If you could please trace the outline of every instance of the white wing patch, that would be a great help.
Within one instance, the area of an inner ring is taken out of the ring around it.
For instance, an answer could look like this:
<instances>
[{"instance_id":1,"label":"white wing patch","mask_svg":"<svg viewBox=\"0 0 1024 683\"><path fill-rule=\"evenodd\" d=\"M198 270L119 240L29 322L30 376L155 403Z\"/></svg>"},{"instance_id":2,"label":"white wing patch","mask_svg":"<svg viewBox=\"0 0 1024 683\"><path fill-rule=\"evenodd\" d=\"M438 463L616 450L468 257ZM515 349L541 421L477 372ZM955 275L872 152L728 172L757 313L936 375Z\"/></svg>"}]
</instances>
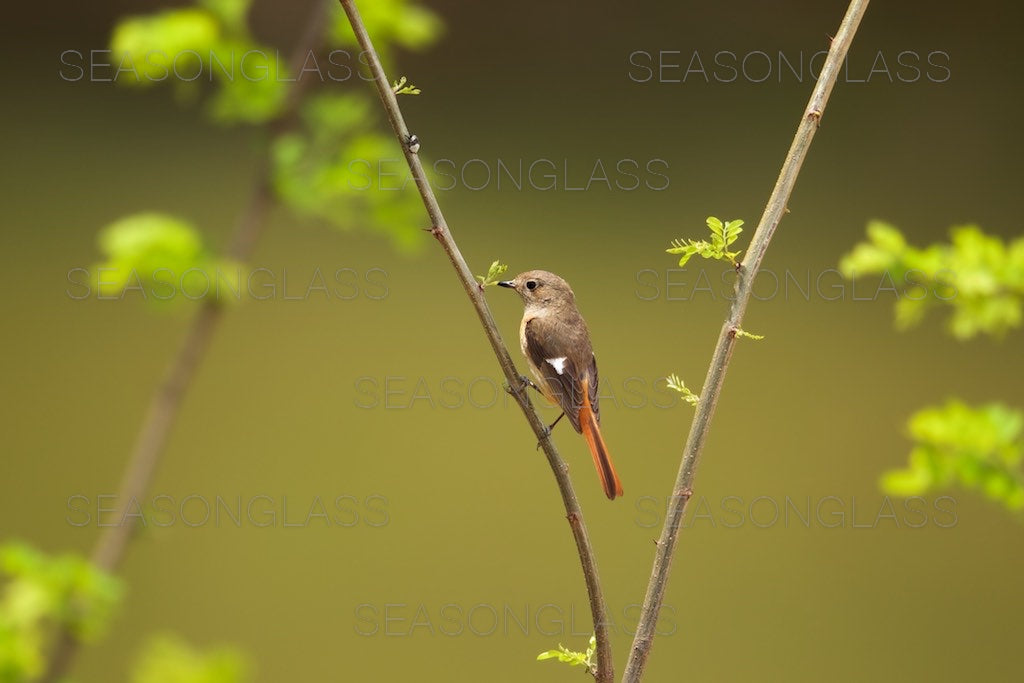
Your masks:
<instances>
[{"instance_id":1,"label":"white wing patch","mask_svg":"<svg viewBox=\"0 0 1024 683\"><path fill-rule=\"evenodd\" d=\"M545 359L545 361L553 367L560 376L564 373L565 365L567 361L567 357L561 357L557 358Z\"/></svg>"}]
</instances>

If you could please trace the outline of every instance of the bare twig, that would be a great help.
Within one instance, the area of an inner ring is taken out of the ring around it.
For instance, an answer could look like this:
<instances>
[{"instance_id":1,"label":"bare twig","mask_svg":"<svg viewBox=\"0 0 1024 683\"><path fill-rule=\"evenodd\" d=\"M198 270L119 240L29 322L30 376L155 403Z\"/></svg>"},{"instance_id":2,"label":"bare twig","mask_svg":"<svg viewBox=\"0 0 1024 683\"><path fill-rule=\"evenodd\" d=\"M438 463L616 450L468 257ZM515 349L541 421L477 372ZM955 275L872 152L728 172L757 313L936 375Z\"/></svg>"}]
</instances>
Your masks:
<instances>
[{"instance_id":1,"label":"bare twig","mask_svg":"<svg viewBox=\"0 0 1024 683\"><path fill-rule=\"evenodd\" d=\"M734 301L728 318L721 330L685 447L671 502L657 547L654 565L623 679L624 683L634 683L641 680L653 642L656 624L666 589L668 577L681 523L688 501L692 495L692 485L697 465L723 384L727 368L752 290L753 284L771 239L781 219L840 70L869 0L852 0L829 52L796 133L774 188L739 271Z\"/></svg>"},{"instance_id":2,"label":"bare twig","mask_svg":"<svg viewBox=\"0 0 1024 683\"><path fill-rule=\"evenodd\" d=\"M614 675L605 605L594 554L583 518L583 514L573 489L566 465L559 455L544 424L532 406L526 391L526 384L517 371L499 332L480 287L466 263L448 227L418 156L409 146L410 135L393 91L357 9L352 0L339 0L347 15L362 51L367 55L372 76L393 129L402 148L432 225L431 231L447 255L480 320L512 394L542 446L558 485L581 562L590 602L597 648L597 670L592 672L599 683L611 682Z\"/></svg>"},{"instance_id":3,"label":"bare twig","mask_svg":"<svg viewBox=\"0 0 1024 683\"><path fill-rule=\"evenodd\" d=\"M182 403L200 362L205 355L224 310L214 298L203 300L164 378L152 399L122 477L117 498L117 523L106 527L93 549L92 562L97 567L111 573L116 572L125 555L135 527L136 515L125 514L130 506L144 498L157 469ZM271 184L269 150L264 149L254 174L254 183L245 209L237 224L227 255L237 261L248 260L265 224L274 200ZM79 642L65 627L56 634L42 682L57 683L69 669L78 651ZM291 60L292 73L300 73L306 56L321 42L324 26L324 6L317 1ZM288 91L282 113L269 126L275 130L281 130L292 122L310 79L297 79Z\"/></svg>"}]
</instances>

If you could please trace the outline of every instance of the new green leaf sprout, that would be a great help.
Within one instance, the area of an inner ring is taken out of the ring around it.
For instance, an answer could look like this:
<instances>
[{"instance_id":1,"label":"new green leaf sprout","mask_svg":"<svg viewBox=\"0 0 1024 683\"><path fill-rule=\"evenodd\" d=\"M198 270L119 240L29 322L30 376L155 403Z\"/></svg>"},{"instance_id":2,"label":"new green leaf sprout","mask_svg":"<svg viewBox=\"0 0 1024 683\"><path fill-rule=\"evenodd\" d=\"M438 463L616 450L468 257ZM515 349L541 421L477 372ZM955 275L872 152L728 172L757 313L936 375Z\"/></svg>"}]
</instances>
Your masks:
<instances>
[{"instance_id":1,"label":"new green leaf sprout","mask_svg":"<svg viewBox=\"0 0 1024 683\"><path fill-rule=\"evenodd\" d=\"M407 80L405 76L401 76L398 81L393 82L392 87L393 92L397 95L405 95L403 94L417 95L421 94L421 90L410 83L407 84Z\"/></svg>"},{"instance_id":2,"label":"new green leaf sprout","mask_svg":"<svg viewBox=\"0 0 1024 683\"><path fill-rule=\"evenodd\" d=\"M592 672L596 672L596 670L593 658L596 651L596 637L592 635L589 641L589 646L585 653L570 650L559 644L558 650L550 650L542 653L537 656L537 661L556 658L561 662L573 666L585 666Z\"/></svg>"},{"instance_id":3,"label":"new green leaf sprout","mask_svg":"<svg viewBox=\"0 0 1024 683\"><path fill-rule=\"evenodd\" d=\"M735 268L739 265L736 259L741 252L737 251L733 252L726 249L736 241L741 232L744 221L736 220L724 222L713 216L707 218L706 222L711 232L710 241L704 240L680 239L672 240L672 246L665 252L675 255L680 255L679 266L683 267L692 256L699 255L705 259L722 260L729 261Z\"/></svg>"},{"instance_id":4,"label":"new green leaf sprout","mask_svg":"<svg viewBox=\"0 0 1024 683\"><path fill-rule=\"evenodd\" d=\"M486 276L475 276L480 282L480 287L483 288L490 286L496 286L501 276L508 270L508 266L506 264L502 264L496 259L490 266Z\"/></svg>"},{"instance_id":5,"label":"new green leaf sprout","mask_svg":"<svg viewBox=\"0 0 1024 683\"><path fill-rule=\"evenodd\" d=\"M699 396L693 393L678 376L673 373L666 377L667 387L678 392L682 395L683 400L692 406L696 406L699 402Z\"/></svg>"}]
</instances>

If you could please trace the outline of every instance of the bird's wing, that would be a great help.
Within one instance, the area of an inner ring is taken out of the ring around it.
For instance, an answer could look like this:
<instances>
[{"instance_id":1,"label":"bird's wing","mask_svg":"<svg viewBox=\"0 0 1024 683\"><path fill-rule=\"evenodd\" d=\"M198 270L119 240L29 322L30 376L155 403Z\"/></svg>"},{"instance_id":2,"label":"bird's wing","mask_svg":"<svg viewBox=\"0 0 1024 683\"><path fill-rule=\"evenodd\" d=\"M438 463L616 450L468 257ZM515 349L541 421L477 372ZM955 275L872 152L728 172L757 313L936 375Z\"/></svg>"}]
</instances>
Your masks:
<instances>
[{"instance_id":1,"label":"bird's wing","mask_svg":"<svg viewBox=\"0 0 1024 683\"><path fill-rule=\"evenodd\" d=\"M576 431L580 433L579 411L583 401L583 387L587 386L587 393L597 418L597 374L596 365L585 328L565 324L541 316L528 321L524 328L525 351L544 392L557 401ZM579 358L586 358L588 362L579 362Z\"/></svg>"},{"instance_id":2,"label":"bird's wing","mask_svg":"<svg viewBox=\"0 0 1024 683\"><path fill-rule=\"evenodd\" d=\"M589 397L592 410L596 421L600 424L600 417L598 388L599 380L596 356L591 351L590 358L590 378L588 382Z\"/></svg>"}]
</instances>

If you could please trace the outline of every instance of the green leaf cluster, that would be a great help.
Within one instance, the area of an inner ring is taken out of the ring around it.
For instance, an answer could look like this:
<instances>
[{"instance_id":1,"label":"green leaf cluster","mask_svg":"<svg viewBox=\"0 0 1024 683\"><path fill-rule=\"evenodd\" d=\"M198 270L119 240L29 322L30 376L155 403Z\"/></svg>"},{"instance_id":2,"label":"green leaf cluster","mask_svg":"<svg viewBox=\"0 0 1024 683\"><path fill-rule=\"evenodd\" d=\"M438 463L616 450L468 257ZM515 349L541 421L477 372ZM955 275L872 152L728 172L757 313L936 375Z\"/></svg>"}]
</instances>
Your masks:
<instances>
[{"instance_id":1,"label":"green leaf cluster","mask_svg":"<svg viewBox=\"0 0 1024 683\"><path fill-rule=\"evenodd\" d=\"M176 636L164 635L151 638L135 663L130 679L131 683L240 683L246 679L249 667L243 655L233 649L219 648L204 652L198 651Z\"/></svg>"},{"instance_id":2,"label":"green leaf cluster","mask_svg":"<svg viewBox=\"0 0 1024 683\"><path fill-rule=\"evenodd\" d=\"M103 297L117 297L130 288L152 291L158 288L181 287L189 291L203 291L208 283L214 281L215 276L211 274L219 262L211 258L203 246L200 234L190 223L170 215L159 213L140 213L124 217L105 227L99 234L98 246L105 259L93 268L93 283L98 294ZM176 292L170 291L165 298L171 299ZM189 282L195 280L196 287L190 287ZM210 295L216 292L210 287Z\"/></svg>"},{"instance_id":3,"label":"green leaf cluster","mask_svg":"<svg viewBox=\"0 0 1024 683\"><path fill-rule=\"evenodd\" d=\"M281 200L299 214L315 217L347 230L359 225L389 237L400 251L411 251L423 245L422 209L404 165L384 168L383 163L405 159L398 142L379 132L373 91L354 72L349 80L360 89L333 82L299 102L297 128L272 138L273 184ZM266 124L283 115L288 92L298 74L289 74L276 49L259 43L253 38L247 21L251 0L196 0L195 5L122 19L114 29L110 46L119 69L117 82L144 86L170 81L183 101L195 101L203 92L203 83L210 85L206 111L216 122ZM442 24L437 15L409 0L377 0L360 7L362 17L383 60L396 48L416 50L429 46L441 36ZM336 47L355 47L357 43L343 11L335 0L321 0L327 3L327 44ZM420 94L420 90L403 77L395 83L398 94ZM303 66L304 71L328 59L311 52ZM200 73L202 77L189 82L175 73L186 75ZM365 63L365 59L350 51L353 62Z\"/></svg>"},{"instance_id":4,"label":"green leaf cluster","mask_svg":"<svg viewBox=\"0 0 1024 683\"><path fill-rule=\"evenodd\" d=\"M667 387L678 392L682 395L683 400L692 406L696 406L699 402L699 396L693 393L678 376L673 373L666 377Z\"/></svg>"},{"instance_id":5,"label":"green leaf cluster","mask_svg":"<svg viewBox=\"0 0 1024 683\"><path fill-rule=\"evenodd\" d=\"M711 232L710 240L677 239L672 241L672 246L665 252L675 255L680 255L679 266L684 266L692 256L698 255L706 259L721 260L729 261L733 266L738 266L736 258L741 252L730 252L727 248L735 242L741 232L744 221L736 220L724 222L713 216L707 218L706 222Z\"/></svg>"},{"instance_id":6,"label":"green leaf cluster","mask_svg":"<svg viewBox=\"0 0 1024 683\"><path fill-rule=\"evenodd\" d=\"M11 542L0 547L0 575L4 580L3 591L0 595L0 682L29 680L41 674L45 664L43 653L50 626L58 625L66 627L78 638L88 641L101 636L120 597L123 589L117 579L95 568L86 559L72 555L50 557L23 543Z\"/></svg>"},{"instance_id":7,"label":"green leaf cluster","mask_svg":"<svg viewBox=\"0 0 1024 683\"><path fill-rule=\"evenodd\" d=\"M401 76L399 80L393 82L392 87L393 92L397 95L403 95L407 94L412 95L418 95L422 93L421 89L408 82L405 76Z\"/></svg>"},{"instance_id":8,"label":"green leaf cluster","mask_svg":"<svg viewBox=\"0 0 1024 683\"><path fill-rule=\"evenodd\" d=\"M916 443L910 454L908 467L883 473L881 483L883 490L891 495L904 496L920 495L947 487L956 483L984 493L989 499L999 502L1009 509L1018 511L1024 508L1024 471L1020 468L1024 457L1024 414L999 403L992 403L974 408L956 400L950 400L944 406L925 408L914 414L908 421L910 435Z\"/></svg>"},{"instance_id":9,"label":"green leaf cluster","mask_svg":"<svg viewBox=\"0 0 1024 683\"><path fill-rule=\"evenodd\" d=\"M362 95L343 93L324 93L311 96L301 112L301 127L280 136L274 141L272 150L275 191L290 207L301 214L322 219L344 231L360 225L389 237L396 248L407 253L422 246L424 216L421 202L404 160L404 153L393 136L377 133L377 121L372 101Z\"/></svg>"},{"instance_id":10,"label":"green leaf cluster","mask_svg":"<svg viewBox=\"0 0 1024 683\"><path fill-rule=\"evenodd\" d=\"M747 338L756 341L763 340L765 335L760 335L748 332L742 329L736 329L735 334L736 338Z\"/></svg>"},{"instance_id":11,"label":"green leaf cluster","mask_svg":"<svg viewBox=\"0 0 1024 683\"><path fill-rule=\"evenodd\" d=\"M506 264L502 264L496 259L490 266L486 276L475 275L475 276L480 282L480 287L483 288L497 285L500 277L508 270L508 266Z\"/></svg>"},{"instance_id":12,"label":"green leaf cluster","mask_svg":"<svg viewBox=\"0 0 1024 683\"><path fill-rule=\"evenodd\" d=\"M551 650L543 652L536 657L538 661L549 659L556 659L560 662L565 663L571 666L585 666L590 672L596 672L596 666L593 660L596 649L596 636L591 636L588 647L585 653L573 651L569 650L559 643L558 650Z\"/></svg>"},{"instance_id":13,"label":"green leaf cluster","mask_svg":"<svg viewBox=\"0 0 1024 683\"><path fill-rule=\"evenodd\" d=\"M967 339L979 334L1000 335L1021 325L1024 300L1024 236L1007 243L997 236L987 235L976 225L957 226L950 230L951 241L918 248L911 246L896 227L880 221L873 221L867 227L868 240L858 244L840 260L840 269L846 278L880 274L889 279L900 294L894 308L897 326L904 329L920 323L929 308L948 306L953 310L947 324L950 331L958 339Z\"/></svg>"},{"instance_id":14,"label":"green leaf cluster","mask_svg":"<svg viewBox=\"0 0 1024 683\"><path fill-rule=\"evenodd\" d=\"M985 234L976 224L952 227L950 244L938 243L921 249L910 245L898 228L877 220L867 225L867 241L858 244L840 260L840 270L848 279L867 274L881 274L901 296L896 303L896 324L903 329L921 322L928 308L945 305L953 308L947 327L953 336L963 340L982 334L999 336L1020 325L1024 292L1024 237L1006 244L1001 238ZM879 486L890 495L907 496L920 495L958 484L983 493L1012 511L1024 509L1024 472L1020 466L1024 455L1024 413L996 402L974 408L952 398L944 406L923 408L908 419L908 430L914 442L907 467L883 473Z\"/></svg>"},{"instance_id":15,"label":"green leaf cluster","mask_svg":"<svg viewBox=\"0 0 1024 683\"><path fill-rule=\"evenodd\" d=\"M223 123L265 123L281 113L290 79L283 65L278 64L276 50L253 40L246 20L251 0L198 0L196 6L165 10L149 15L128 17L118 21L109 44L118 67L117 82L144 87L169 80L181 99L190 101L199 97L201 84L213 82L217 85L208 102L208 111L214 120Z\"/></svg>"},{"instance_id":16,"label":"green leaf cluster","mask_svg":"<svg viewBox=\"0 0 1024 683\"><path fill-rule=\"evenodd\" d=\"M432 45L443 33L443 23L434 12L409 0L375 0L359 5L359 13L386 70L392 61L394 48L401 48L412 51L420 51ZM328 0L331 7L328 39L332 47L358 49L359 45L344 12L337 1Z\"/></svg>"}]
</instances>

